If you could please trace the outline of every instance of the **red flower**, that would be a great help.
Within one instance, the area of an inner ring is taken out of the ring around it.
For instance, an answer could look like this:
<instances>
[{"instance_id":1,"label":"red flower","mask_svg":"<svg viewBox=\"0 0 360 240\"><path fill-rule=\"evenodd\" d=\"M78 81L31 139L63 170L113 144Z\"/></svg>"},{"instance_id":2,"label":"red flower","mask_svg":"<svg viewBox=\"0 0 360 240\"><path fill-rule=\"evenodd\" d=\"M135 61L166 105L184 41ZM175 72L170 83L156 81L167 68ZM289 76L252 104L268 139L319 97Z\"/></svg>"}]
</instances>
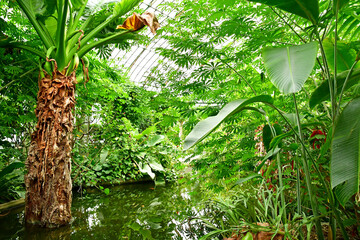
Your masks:
<instances>
[{"instance_id":1,"label":"red flower","mask_svg":"<svg viewBox=\"0 0 360 240\"><path fill-rule=\"evenodd\" d=\"M320 144L318 144L326 141L326 134L320 130L313 130L313 131L310 137L312 143L313 149L318 148L316 149L320 149ZM319 135L325 136L325 138L317 138L314 136Z\"/></svg>"}]
</instances>

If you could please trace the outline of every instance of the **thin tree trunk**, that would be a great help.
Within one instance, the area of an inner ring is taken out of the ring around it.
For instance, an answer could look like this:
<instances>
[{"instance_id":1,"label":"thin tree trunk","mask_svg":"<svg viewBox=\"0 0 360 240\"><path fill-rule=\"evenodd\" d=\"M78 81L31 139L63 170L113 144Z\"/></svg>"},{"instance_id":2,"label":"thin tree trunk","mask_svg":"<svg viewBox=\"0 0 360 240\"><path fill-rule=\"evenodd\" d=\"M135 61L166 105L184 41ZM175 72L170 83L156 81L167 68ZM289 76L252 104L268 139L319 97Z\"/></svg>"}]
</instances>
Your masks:
<instances>
[{"instance_id":1,"label":"thin tree trunk","mask_svg":"<svg viewBox=\"0 0 360 240\"><path fill-rule=\"evenodd\" d=\"M27 161L26 160L27 174L25 175L26 195L25 218L27 223L35 224L47 227L56 227L68 224L71 219L72 185L70 176L71 170L71 145L73 126L73 117L72 113L75 103L75 86L76 82L75 71L70 76L66 76L59 71L55 70L52 77L47 74L40 80L36 113L38 120L36 131L32 134Z\"/></svg>"}]
</instances>

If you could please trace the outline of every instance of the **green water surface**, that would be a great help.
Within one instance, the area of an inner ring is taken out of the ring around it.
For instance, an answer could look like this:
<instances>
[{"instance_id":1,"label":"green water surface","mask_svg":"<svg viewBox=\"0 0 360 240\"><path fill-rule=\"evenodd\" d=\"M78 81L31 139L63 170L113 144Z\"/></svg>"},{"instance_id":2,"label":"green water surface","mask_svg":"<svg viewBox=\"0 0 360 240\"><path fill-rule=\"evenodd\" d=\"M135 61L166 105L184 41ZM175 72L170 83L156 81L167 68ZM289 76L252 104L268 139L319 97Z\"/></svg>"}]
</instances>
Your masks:
<instances>
[{"instance_id":1,"label":"green water surface","mask_svg":"<svg viewBox=\"0 0 360 240\"><path fill-rule=\"evenodd\" d=\"M189 185L187 184L168 184L164 186L156 186L152 183L141 183L112 187L108 196L104 192L98 191L88 192L84 194L74 193L72 208L73 221L71 225L57 229L49 229L25 226L23 210L18 210L0 218L0 239L29 239L33 240L62 239L147 239L198 239L198 234L204 231L190 220L205 211L200 204L204 199L206 194L200 192L198 184Z\"/></svg>"}]
</instances>

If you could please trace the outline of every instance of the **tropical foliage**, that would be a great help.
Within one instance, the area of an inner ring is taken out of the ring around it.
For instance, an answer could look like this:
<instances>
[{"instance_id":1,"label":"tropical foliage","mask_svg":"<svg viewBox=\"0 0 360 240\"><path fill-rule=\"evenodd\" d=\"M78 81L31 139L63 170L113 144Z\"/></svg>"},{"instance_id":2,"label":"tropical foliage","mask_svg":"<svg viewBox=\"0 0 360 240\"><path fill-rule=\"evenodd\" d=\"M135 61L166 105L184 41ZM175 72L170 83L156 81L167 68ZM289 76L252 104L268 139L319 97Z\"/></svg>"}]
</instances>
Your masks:
<instances>
[{"instance_id":1,"label":"tropical foliage","mask_svg":"<svg viewBox=\"0 0 360 240\"><path fill-rule=\"evenodd\" d=\"M108 49L102 44L112 44L110 48L124 48L136 43L127 40L140 38L134 31L143 26L145 15L134 14L131 18L120 17L119 3L106 3L96 15L72 1L74 9L85 13L84 18L73 18L65 48L51 42L63 33L57 32L40 34L59 12L45 5L35 17L39 16L39 28L34 30L18 11L14 2L1 3L1 28L3 33L0 43L8 47L0 52L5 55L0 64L1 142L0 181L16 182L11 189L5 184L6 200L21 194L22 184L13 175L23 176L21 169L30 145L30 135L35 127L34 113L36 93L35 81L39 64L27 52L18 49L28 50L40 57L57 59L59 69L76 68L77 58L83 58L84 68L77 71L80 78L77 91L72 158L73 163L72 180L76 186L96 186L109 195L108 184L149 177L159 184L174 179L174 173L188 165L193 169L189 184L201 182L204 189L218 195L215 200L205 200L207 207L203 215L187 218L186 225L202 226L194 230L204 239L353 239L359 238L360 117L360 64L360 36L359 3L354 0L309 0L281 1L273 0L235 1L204 0L196 1L183 0L178 2L172 1L162 5L163 10L174 9L178 14L159 30L157 35L170 45L156 49L162 60L153 68L141 88L127 80L125 71L111 68ZM53 62L43 61L39 65L46 70L44 74L51 74L55 66ZM134 223L130 228L147 234L144 219L140 223ZM41 41L49 43L45 51L36 49ZM28 35L15 26L23 26ZM28 45L19 45L20 39Z\"/></svg>"}]
</instances>

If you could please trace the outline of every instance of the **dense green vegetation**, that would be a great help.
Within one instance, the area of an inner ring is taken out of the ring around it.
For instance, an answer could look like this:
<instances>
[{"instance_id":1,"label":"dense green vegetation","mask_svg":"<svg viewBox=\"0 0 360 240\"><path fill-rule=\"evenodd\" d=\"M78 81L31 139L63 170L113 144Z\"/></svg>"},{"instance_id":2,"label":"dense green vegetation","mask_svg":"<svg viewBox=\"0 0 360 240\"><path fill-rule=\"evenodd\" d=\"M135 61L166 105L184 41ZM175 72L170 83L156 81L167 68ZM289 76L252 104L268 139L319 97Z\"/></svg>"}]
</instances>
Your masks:
<instances>
[{"instance_id":1,"label":"dense green vegetation","mask_svg":"<svg viewBox=\"0 0 360 240\"><path fill-rule=\"evenodd\" d=\"M75 119L72 158L72 180L75 187L96 187L109 194L110 184L150 177L159 185L176 180L184 167L191 166L189 185L201 180L203 188L209 190L216 199L205 201L208 210L200 216L182 216L202 229L197 234L204 239L272 239L358 239L360 230L359 182L360 172L360 41L360 4L354 0L305 0L301 1L259 0L254 1L214 0L165 2L161 7L174 9L179 13L156 33L171 45L156 50L163 58L147 78L143 88L129 81L124 70L109 67L111 60L103 47L88 53L89 82L83 74L82 69L78 70L77 102L74 114ZM27 51L7 47L0 49L0 120L0 201L4 202L24 196L24 165L30 142L30 136L36 125L34 110L36 106L38 61ZM0 2L0 48L9 36L35 46L39 45L39 37L12 1ZM112 47L130 47L138 42L130 41L125 44L113 44ZM106 5L104 13L108 13L110 5Z\"/></svg>"}]
</instances>

